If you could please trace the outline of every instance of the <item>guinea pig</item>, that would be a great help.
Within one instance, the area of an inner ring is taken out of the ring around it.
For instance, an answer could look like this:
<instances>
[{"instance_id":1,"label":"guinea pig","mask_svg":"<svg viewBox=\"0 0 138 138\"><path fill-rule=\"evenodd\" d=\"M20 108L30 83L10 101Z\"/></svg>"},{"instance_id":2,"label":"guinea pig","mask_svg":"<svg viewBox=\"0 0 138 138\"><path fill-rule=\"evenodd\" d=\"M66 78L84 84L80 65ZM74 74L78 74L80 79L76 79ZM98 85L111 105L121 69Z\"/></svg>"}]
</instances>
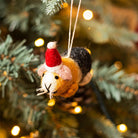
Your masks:
<instances>
[{"instance_id":1,"label":"guinea pig","mask_svg":"<svg viewBox=\"0 0 138 138\"><path fill-rule=\"evenodd\" d=\"M61 57L56 48L57 47L56 42L49 42L47 46L47 49L45 53L45 63L41 65L38 69L38 75L41 76L41 88L37 89L37 95L41 95L46 93L50 95L50 98L52 98L52 96L59 96L67 98L73 96L77 91L79 86L81 86L85 85L91 81L92 76L90 72L91 68L91 61L92 63L91 57L88 51L84 48L78 47L72 48L71 52L70 57L67 57L67 51L65 52L64 53L62 57Z\"/></svg>"}]
</instances>

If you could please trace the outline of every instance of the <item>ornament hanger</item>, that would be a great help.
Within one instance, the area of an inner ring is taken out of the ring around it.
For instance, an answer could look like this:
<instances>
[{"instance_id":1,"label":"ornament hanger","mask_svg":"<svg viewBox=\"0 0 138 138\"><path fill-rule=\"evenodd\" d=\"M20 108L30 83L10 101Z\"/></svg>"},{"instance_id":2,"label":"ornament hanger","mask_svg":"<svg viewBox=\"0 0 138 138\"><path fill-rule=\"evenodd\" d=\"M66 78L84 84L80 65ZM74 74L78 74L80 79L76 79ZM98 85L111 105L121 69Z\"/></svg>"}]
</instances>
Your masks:
<instances>
[{"instance_id":1,"label":"ornament hanger","mask_svg":"<svg viewBox=\"0 0 138 138\"><path fill-rule=\"evenodd\" d=\"M71 36L71 32L72 18L72 12L73 4L74 0L71 0L71 4L70 13L70 17L69 28L69 32L68 45L68 52L67 57L70 57L70 55L73 43L75 32L77 24L79 13L80 8L81 4L81 0L79 0L79 3L76 17L74 27L72 34L72 39Z\"/></svg>"}]
</instances>

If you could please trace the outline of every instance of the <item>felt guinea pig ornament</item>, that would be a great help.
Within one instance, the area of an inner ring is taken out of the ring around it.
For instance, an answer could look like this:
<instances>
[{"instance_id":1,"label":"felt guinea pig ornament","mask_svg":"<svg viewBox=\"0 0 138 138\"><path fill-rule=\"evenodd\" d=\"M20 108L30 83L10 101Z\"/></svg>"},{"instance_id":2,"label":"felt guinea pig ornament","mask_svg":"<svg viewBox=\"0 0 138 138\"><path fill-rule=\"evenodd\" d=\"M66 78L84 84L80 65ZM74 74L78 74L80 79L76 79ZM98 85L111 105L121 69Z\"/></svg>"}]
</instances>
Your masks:
<instances>
[{"instance_id":1,"label":"felt guinea pig ornament","mask_svg":"<svg viewBox=\"0 0 138 138\"><path fill-rule=\"evenodd\" d=\"M73 96L77 91L79 86L81 86L85 85L91 81L92 76L90 72L91 66L91 61L92 63L91 57L88 51L84 48L78 47L72 48L70 55L70 57L67 57L67 52L64 53L62 57L60 55L56 48L57 48L57 46L56 42L49 42L47 45L47 49L45 53L45 63L41 65L38 69L38 75L41 76L41 88L37 89L37 95L41 95L46 93L50 95L50 98L52 98L52 96L60 96L66 98Z\"/></svg>"}]
</instances>

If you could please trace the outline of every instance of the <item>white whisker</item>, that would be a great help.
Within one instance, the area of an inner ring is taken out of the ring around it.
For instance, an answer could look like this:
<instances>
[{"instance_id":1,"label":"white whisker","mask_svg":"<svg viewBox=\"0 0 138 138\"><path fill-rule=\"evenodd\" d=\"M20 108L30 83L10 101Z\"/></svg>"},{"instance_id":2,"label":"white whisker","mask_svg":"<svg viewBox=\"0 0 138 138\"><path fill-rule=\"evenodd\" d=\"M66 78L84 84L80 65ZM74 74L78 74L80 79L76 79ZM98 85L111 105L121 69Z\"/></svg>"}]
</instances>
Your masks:
<instances>
[{"instance_id":1,"label":"white whisker","mask_svg":"<svg viewBox=\"0 0 138 138\"><path fill-rule=\"evenodd\" d=\"M35 90L37 91L44 91L43 88L39 88L37 89Z\"/></svg>"},{"instance_id":2,"label":"white whisker","mask_svg":"<svg viewBox=\"0 0 138 138\"><path fill-rule=\"evenodd\" d=\"M35 90L38 92L37 95L38 96L42 95L48 92L46 91L42 88L39 88Z\"/></svg>"},{"instance_id":3,"label":"white whisker","mask_svg":"<svg viewBox=\"0 0 138 138\"><path fill-rule=\"evenodd\" d=\"M42 93L38 93L37 96L43 95L44 94L48 92L40 92Z\"/></svg>"},{"instance_id":4,"label":"white whisker","mask_svg":"<svg viewBox=\"0 0 138 138\"><path fill-rule=\"evenodd\" d=\"M51 96L49 96L51 100L53 97L52 93L51 91L49 95Z\"/></svg>"}]
</instances>

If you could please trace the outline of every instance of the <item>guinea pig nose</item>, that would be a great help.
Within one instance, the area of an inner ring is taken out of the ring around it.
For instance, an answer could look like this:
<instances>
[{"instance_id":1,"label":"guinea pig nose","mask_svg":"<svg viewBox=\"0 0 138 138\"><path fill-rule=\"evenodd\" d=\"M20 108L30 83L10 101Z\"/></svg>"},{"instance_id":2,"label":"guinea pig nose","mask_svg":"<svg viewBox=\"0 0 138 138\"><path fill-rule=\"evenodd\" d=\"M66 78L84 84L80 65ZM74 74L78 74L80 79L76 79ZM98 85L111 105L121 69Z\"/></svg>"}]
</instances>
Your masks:
<instances>
[{"instance_id":1,"label":"guinea pig nose","mask_svg":"<svg viewBox=\"0 0 138 138\"><path fill-rule=\"evenodd\" d=\"M47 87L45 83L45 87L47 91L47 93L51 92L49 90L51 86L51 84Z\"/></svg>"}]
</instances>

